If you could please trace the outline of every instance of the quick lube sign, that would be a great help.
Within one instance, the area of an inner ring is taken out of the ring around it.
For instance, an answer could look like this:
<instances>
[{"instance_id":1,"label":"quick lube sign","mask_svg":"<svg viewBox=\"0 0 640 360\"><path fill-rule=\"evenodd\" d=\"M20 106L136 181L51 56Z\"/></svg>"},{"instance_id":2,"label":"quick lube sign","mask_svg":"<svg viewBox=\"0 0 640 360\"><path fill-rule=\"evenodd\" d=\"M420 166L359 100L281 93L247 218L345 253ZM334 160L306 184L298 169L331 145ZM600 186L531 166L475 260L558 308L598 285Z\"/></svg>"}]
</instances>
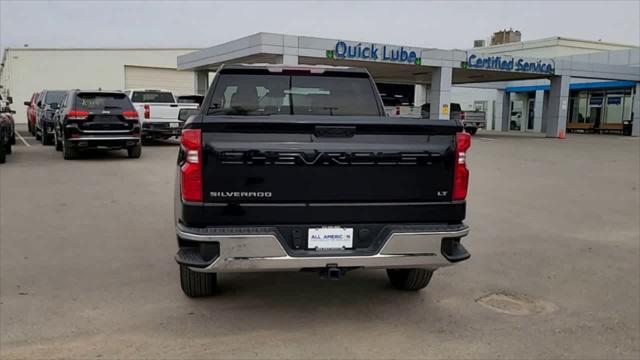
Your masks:
<instances>
[{"instance_id":1,"label":"quick lube sign","mask_svg":"<svg viewBox=\"0 0 640 360\"><path fill-rule=\"evenodd\" d=\"M463 63L463 68L476 69L494 70L514 72L522 72L546 74L554 74L554 64L552 59L532 59L495 55L469 54L467 63Z\"/></svg>"},{"instance_id":2,"label":"quick lube sign","mask_svg":"<svg viewBox=\"0 0 640 360\"><path fill-rule=\"evenodd\" d=\"M327 58L348 59L360 60L381 61L414 64L421 64L421 60L415 50L403 47L396 47L385 45L379 45L372 43L368 44L358 43L354 45L342 41L338 41L333 50L327 50Z\"/></svg>"}]
</instances>

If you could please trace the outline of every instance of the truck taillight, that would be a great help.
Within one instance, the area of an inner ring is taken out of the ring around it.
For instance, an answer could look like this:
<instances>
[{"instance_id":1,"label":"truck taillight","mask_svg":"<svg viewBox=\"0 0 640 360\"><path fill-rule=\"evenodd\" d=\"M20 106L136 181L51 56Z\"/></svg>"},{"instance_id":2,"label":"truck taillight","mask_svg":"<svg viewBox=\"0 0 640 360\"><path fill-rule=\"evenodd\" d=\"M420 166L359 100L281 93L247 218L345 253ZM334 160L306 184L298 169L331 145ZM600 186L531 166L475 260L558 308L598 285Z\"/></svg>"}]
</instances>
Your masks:
<instances>
[{"instance_id":1,"label":"truck taillight","mask_svg":"<svg viewBox=\"0 0 640 360\"><path fill-rule=\"evenodd\" d=\"M453 200L465 200L467 195L469 176L469 171L466 165L466 153L471 145L471 137L467 132L456 133L456 145L454 171L454 180L452 196Z\"/></svg>"},{"instance_id":2,"label":"truck taillight","mask_svg":"<svg viewBox=\"0 0 640 360\"><path fill-rule=\"evenodd\" d=\"M144 119L150 119L150 106L148 104L144 104L143 106L144 112L143 117L144 115Z\"/></svg>"},{"instance_id":3,"label":"truck taillight","mask_svg":"<svg viewBox=\"0 0 640 360\"><path fill-rule=\"evenodd\" d=\"M122 111L122 116L127 120L138 120L138 115L137 111L133 110Z\"/></svg>"},{"instance_id":4,"label":"truck taillight","mask_svg":"<svg viewBox=\"0 0 640 360\"><path fill-rule=\"evenodd\" d=\"M202 202L203 198L202 187L202 161L201 156L202 154L201 129L184 129L181 134L181 145L185 154L184 163L181 167L181 194L184 201Z\"/></svg>"},{"instance_id":5,"label":"truck taillight","mask_svg":"<svg viewBox=\"0 0 640 360\"><path fill-rule=\"evenodd\" d=\"M72 109L74 110L70 110L66 117L69 120L86 120L90 112L82 110L78 110Z\"/></svg>"}]
</instances>

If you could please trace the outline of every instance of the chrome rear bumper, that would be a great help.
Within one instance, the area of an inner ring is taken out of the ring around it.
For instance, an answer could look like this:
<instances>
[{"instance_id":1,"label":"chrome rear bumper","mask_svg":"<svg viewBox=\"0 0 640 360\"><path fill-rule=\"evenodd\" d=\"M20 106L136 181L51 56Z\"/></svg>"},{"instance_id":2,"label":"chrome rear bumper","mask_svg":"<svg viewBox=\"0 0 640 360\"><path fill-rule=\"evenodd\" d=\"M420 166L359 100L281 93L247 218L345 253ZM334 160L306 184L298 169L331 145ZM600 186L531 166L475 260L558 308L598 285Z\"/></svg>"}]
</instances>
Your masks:
<instances>
[{"instance_id":1,"label":"chrome rear bumper","mask_svg":"<svg viewBox=\"0 0 640 360\"><path fill-rule=\"evenodd\" d=\"M450 265L455 262L467 259L469 255L459 242L460 238L469 234L469 228L464 226L452 231L399 231L391 232L380 249L375 254L365 255L339 255L334 251L324 256L322 251L317 251L317 255L293 256L287 253L275 234L206 234L189 232L178 227L177 234L180 239L202 242L217 242L219 246L219 256L209 263L203 263L190 269L202 272L249 272L291 270L298 270L310 268L340 267L359 268L423 268L434 269ZM454 259L446 253L444 240L455 242L456 251L461 255ZM189 266L187 259L190 255L179 252L175 259L180 263Z\"/></svg>"}]
</instances>

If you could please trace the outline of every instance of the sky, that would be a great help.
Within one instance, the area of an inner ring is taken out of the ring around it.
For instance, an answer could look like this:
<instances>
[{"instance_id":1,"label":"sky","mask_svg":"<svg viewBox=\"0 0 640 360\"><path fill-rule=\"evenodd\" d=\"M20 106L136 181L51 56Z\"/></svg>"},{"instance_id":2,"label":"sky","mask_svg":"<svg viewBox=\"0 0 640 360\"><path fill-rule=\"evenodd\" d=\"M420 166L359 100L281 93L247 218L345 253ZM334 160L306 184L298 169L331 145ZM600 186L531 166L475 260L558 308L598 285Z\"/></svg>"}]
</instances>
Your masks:
<instances>
[{"instance_id":1,"label":"sky","mask_svg":"<svg viewBox=\"0 0 640 360\"><path fill-rule=\"evenodd\" d=\"M246 1L224 2L202 1L27 1L0 0L0 48L29 46L33 48L44 47L160 47L199 48L211 46L258 32L271 32L444 49L464 49L472 47L474 39L488 39L493 32L505 28L521 30L523 40L531 40L554 36L560 36L640 45L640 0L624 1L411 1L353 1L349 2L325 1Z\"/></svg>"}]
</instances>

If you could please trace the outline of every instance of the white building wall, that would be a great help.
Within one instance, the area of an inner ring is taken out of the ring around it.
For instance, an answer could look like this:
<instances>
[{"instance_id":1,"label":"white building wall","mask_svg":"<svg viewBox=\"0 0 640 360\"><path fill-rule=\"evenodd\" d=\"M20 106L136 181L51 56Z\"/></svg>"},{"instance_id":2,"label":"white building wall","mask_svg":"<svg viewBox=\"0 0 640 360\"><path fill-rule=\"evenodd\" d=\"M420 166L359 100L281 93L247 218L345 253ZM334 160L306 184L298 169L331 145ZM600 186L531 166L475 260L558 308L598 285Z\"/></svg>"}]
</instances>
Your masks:
<instances>
[{"instance_id":1,"label":"white building wall","mask_svg":"<svg viewBox=\"0 0 640 360\"><path fill-rule=\"evenodd\" d=\"M134 65L151 67L176 68L176 62L177 56L194 51L193 49L6 49L6 57L1 79L3 87L2 92L13 97L14 103L11 107L17 111L15 118L17 123L26 123L26 107L21 103L30 99L32 93L44 89L91 89L120 90L125 88L125 77L124 73L125 65Z\"/></svg>"}]
</instances>

